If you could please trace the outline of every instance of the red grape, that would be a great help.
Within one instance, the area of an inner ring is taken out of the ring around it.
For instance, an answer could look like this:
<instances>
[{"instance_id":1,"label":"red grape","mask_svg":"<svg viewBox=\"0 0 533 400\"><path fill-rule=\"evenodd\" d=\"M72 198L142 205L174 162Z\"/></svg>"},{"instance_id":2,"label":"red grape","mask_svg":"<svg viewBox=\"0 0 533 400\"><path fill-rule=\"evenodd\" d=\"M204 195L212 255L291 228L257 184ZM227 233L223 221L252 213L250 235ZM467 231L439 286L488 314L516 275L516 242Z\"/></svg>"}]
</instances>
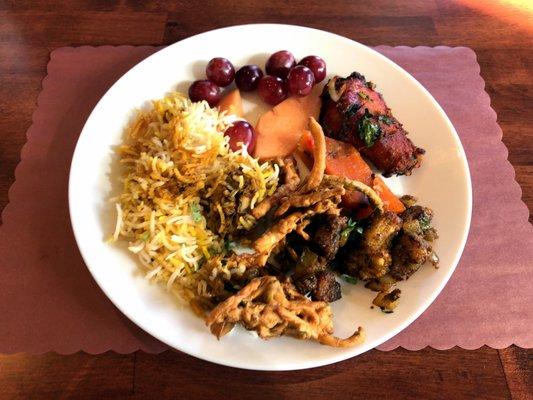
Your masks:
<instances>
[{"instance_id":1,"label":"red grape","mask_svg":"<svg viewBox=\"0 0 533 400\"><path fill-rule=\"evenodd\" d=\"M318 56L311 55L303 58L297 65L302 65L307 67L313 72L315 80L315 84L320 82L325 79L326 75L326 63L322 58Z\"/></svg>"},{"instance_id":2,"label":"red grape","mask_svg":"<svg viewBox=\"0 0 533 400\"><path fill-rule=\"evenodd\" d=\"M222 92L219 86L208 80L198 80L193 82L189 88L189 98L194 102L201 101L203 100L207 101L210 107L213 107L220 101Z\"/></svg>"},{"instance_id":3,"label":"red grape","mask_svg":"<svg viewBox=\"0 0 533 400\"><path fill-rule=\"evenodd\" d=\"M277 76L284 79L286 78L291 68L293 68L296 64L295 58L292 53L286 50L282 50L274 53L268 59L265 67L267 74Z\"/></svg>"},{"instance_id":4,"label":"red grape","mask_svg":"<svg viewBox=\"0 0 533 400\"><path fill-rule=\"evenodd\" d=\"M263 72L258 65L246 65L238 70L235 76L235 81L238 88L242 91L246 92L255 90L259 84L259 80L263 77Z\"/></svg>"},{"instance_id":5,"label":"red grape","mask_svg":"<svg viewBox=\"0 0 533 400\"><path fill-rule=\"evenodd\" d=\"M241 120L233 122L235 123L231 126L225 131L225 135L229 137L229 146L232 151L236 151L240 149L242 144L246 145L248 153L252 153L254 149L255 145L255 132L252 126L248 122Z\"/></svg>"},{"instance_id":6,"label":"red grape","mask_svg":"<svg viewBox=\"0 0 533 400\"><path fill-rule=\"evenodd\" d=\"M209 80L217 85L221 87L225 87L232 83L235 75L235 70L232 64L227 58L218 57L210 60L206 68L206 75Z\"/></svg>"},{"instance_id":7,"label":"red grape","mask_svg":"<svg viewBox=\"0 0 533 400\"><path fill-rule=\"evenodd\" d=\"M288 78L289 89L292 94L302 96L307 96L311 92L315 82L314 76L312 70L302 65L298 65L292 69L289 73Z\"/></svg>"},{"instance_id":8,"label":"red grape","mask_svg":"<svg viewBox=\"0 0 533 400\"><path fill-rule=\"evenodd\" d=\"M267 75L260 79L258 86L258 93L261 99L265 102L271 105L275 105L281 102L287 97L288 93L287 82L278 77Z\"/></svg>"}]
</instances>

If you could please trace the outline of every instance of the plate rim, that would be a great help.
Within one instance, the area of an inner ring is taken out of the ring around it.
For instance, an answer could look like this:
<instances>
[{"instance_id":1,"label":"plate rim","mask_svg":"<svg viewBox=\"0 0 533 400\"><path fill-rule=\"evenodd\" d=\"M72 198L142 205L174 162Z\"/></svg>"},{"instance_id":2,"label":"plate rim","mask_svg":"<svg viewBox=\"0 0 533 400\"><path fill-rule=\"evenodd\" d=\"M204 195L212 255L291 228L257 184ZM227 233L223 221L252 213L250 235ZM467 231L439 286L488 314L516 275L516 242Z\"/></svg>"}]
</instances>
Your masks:
<instances>
[{"instance_id":1,"label":"plate rim","mask_svg":"<svg viewBox=\"0 0 533 400\"><path fill-rule=\"evenodd\" d=\"M136 64L120 77L104 94L96 104L86 120L77 140L70 165L68 187L69 216L75 240L83 260L92 277L100 289L116 308L138 327L169 347L203 360L230 367L244 369L262 371L285 371L315 368L346 360L361 354L384 343L405 329L425 312L442 291L455 271L465 248L471 224L472 208L472 182L468 160L458 133L444 110L427 89L407 71L390 59L372 48L361 43L343 36L323 30L305 26L288 24L260 23L258 24L245 24L228 26L207 31L188 37L162 48ZM217 358L201 352L170 344L156 332L145 326L126 308L121 306L104 288L98 276L91 267L80 237L79 228L76 223L73 197L72 184L76 170L77 153L81 152L79 144L82 136L87 135L86 126L100 104L115 87L130 74L151 61L152 57L159 57L173 47L190 40L197 40L203 36L223 31L250 28L252 27L267 29L300 29L313 31L364 49L373 53L390 67L398 71L421 91L427 97L443 119L452 136L458 151L466 180L466 194L467 198L466 223L462 230L459 248L450 264L451 267L432 294L424 299L415 312L403 321L395 328L390 330L381 339L365 343L352 353L337 353L324 360L314 361L299 361L295 363L262 367L251 364L245 361L235 362Z\"/></svg>"}]
</instances>

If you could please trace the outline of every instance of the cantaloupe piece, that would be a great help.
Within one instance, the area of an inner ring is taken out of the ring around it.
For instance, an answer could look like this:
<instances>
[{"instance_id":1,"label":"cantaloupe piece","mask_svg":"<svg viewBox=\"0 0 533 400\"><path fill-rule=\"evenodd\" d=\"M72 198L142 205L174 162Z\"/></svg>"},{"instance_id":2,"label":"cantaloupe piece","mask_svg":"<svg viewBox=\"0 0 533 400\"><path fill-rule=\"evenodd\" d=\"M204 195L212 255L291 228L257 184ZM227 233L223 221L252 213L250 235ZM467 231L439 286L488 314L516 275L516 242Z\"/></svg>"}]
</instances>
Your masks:
<instances>
[{"instance_id":1,"label":"cantaloupe piece","mask_svg":"<svg viewBox=\"0 0 533 400\"><path fill-rule=\"evenodd\" d=\"M326 138L326 144L327 160L325 172L331 175L340 176L359 181L367 185L372 185L372 170L362 157L357 149L352 145L329 138Z\"/></svg>"},{"instance_id":2,"label":"cantaloupe piece","mask_svg":"<svg viewBox=\"0 0 533 400\"><path fill-rule=\"evenodd\" d=\"M243 117L244 115L241 95L239 89L234 89L224 96L220 101L218 105L220 111L225 111L229 114L236 115L239 117Z\"/></svg>"},{"instance_id":3,"label":"cantaloupe piece","mask_svg":"<svg viewBox=\"0 0 533 400\"><path fill-rule=\"evenodd\" d=\"M278 157L284 157L290 155L296 148L303 131L308 128L309 120L311 116L318 120L320 108L320 100L319 96L313 93L305 97L290 97L283 101L261 116L258 121L255 127L256 135L256 143L254 156L259 159L268 159Z\"/></svg>"},{"instance_id":4,"label":"cantaloupe piece","mask_svg":"<svg viewBox=\"0 0 533 400\"><path fill-rule=\"evenodd\" d=\"M381 177L375 175L372 187L383 201L386 210L393 212L398 213L405 211L405 206L394 194L388 187Z\"/></svg>"},{"instance_id":5,"label":"cantaloupe piece","mask_svg":"<svg viewBox=\"0 0 533 400\"><path fill-rule=\"evenodd\" d=\"M367 185L371 186L373 182L372 171L355 147L350 144L327 137L325 137L326 145L326 167L325 172L331 175L340 176L359 181ZM314 145L312 136L309 131L304 130L299 143L299 148L306 153L312 154Z\"/></svg>"},{"instance_id":6,"label":"cantaloupe piece","mask_svg":"<svg viewBox=\"0 0 533 400\"><path fill-rule=\"evenodd\" d=\"M372 171L355 147L349 144L326 137L326 167L325 172L330 175L340 176L359 181L367 185L371 186L372 182ZM348 192L343 197L343 206L350 209L355 209L366 203L366 198L362 193L356 192ZM299 147L306 153L311 154L314 144L310 132L304 131L299 143Z\"/></svg>"},{"instance_id":7,"label":"cantaloupe piece","mask_svg":"<svg viewBox=\"0 0 533 400\"><path fill-rule=\"evenodd\" d=\"M388 187L381 177L375 175L372 185L372 187L383 201L385 210L393 212L398 214L405 211L405 206L398 198ZM362 219L366 218L372 214L373 209L370 205L366 205L360 208L360 204L356 214L356 219ZM343 196L343 204L345 203L345 199ZM350 208L349 205L346 207Z\"/></svg>"},{"instance_id":8,"label":"cantaloupe piece","mask_svg":"<svg viewBox=\"0 0 533 400\"><path fill-rule=\"evenodd\" d=\"M326 138L326 147L327 155L325 172L331 175L340 176L359 181L367 185L371 185L372 181L372 171L355 147L347 143L341 142L330 138ZM365 195L358 192L347 192L343 197L342 202L344 207L351 209L356 208L367 202Z\"/></svg>"}]
</instances>

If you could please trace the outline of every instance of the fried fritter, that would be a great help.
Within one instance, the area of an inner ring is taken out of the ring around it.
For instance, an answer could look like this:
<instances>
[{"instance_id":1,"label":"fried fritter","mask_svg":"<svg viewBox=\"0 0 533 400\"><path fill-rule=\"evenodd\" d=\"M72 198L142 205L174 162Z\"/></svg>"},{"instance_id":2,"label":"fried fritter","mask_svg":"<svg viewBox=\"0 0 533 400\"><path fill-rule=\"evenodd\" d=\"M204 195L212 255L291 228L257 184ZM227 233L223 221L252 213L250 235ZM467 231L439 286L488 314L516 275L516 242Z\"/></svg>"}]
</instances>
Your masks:
<instances>
[{"instance_id":1,"label":"fried fritter","mask_svg":"<svg viewBox=\"0 0 533 400\"><path fill-rule=\"evenodd\" d=\"M281 283L275 276L267 276L254 279L236 294L228 298L217 306L206 318L206 323L213 334L219 338L231 331L235 324L240 323L247 329L256 331L261 338L277 337L283 334L302 339L315 340L323 344L336 347L350 347L360 343L364 340L363 328L358 328L353 335L345 339L341 339L332 335L333 331L332 313L328 303L320 301L312 301L297 292L290 283Z\"/></svg>"}]
</instances>

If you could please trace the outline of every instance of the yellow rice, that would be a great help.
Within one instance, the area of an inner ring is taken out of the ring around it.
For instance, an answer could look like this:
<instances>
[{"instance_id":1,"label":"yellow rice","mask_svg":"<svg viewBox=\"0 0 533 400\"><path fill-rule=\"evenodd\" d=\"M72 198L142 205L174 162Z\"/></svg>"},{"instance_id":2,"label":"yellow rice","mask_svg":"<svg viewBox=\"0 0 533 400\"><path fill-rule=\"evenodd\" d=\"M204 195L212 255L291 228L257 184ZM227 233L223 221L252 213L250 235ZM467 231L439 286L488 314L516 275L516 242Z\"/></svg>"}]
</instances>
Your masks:
<instances>
[{"instance_id":1,"label":"yellow rice","mask_svg":"<svg viewBox=\"0 0 533 400\"><path fill-rule=\"evenodd\" d=\"M188 287L207 259L224 253L224 238L236 229L247 230L256 222L248 212L260 201L275 191L278 183L279 165L270 162L260 163L248 154L245 147L237 152L232 152L223 133L235 118L208 106L206 102L194 103L180 93L171 93L164 98L152 102L152 107L147 111L138 111L136 118L126 130L125 144L120 147L119 152L124 169L122 177L123 191L116 199L117 219L113 240L126 239L129 250L137 255L140 263L147 271L147 278L156 281L165 282L168 289L179 292L179 286L187 280ZM237 214L231 216L227 211L237 198L241 198ZM199 281L194 283L200 292L206 284ZM251 199L243 197L244 190L255 195ZM214 222L218 226L215 233L207 227ZM216 204L209 200L219 192Z\"/></svg>"}]
</instances>

